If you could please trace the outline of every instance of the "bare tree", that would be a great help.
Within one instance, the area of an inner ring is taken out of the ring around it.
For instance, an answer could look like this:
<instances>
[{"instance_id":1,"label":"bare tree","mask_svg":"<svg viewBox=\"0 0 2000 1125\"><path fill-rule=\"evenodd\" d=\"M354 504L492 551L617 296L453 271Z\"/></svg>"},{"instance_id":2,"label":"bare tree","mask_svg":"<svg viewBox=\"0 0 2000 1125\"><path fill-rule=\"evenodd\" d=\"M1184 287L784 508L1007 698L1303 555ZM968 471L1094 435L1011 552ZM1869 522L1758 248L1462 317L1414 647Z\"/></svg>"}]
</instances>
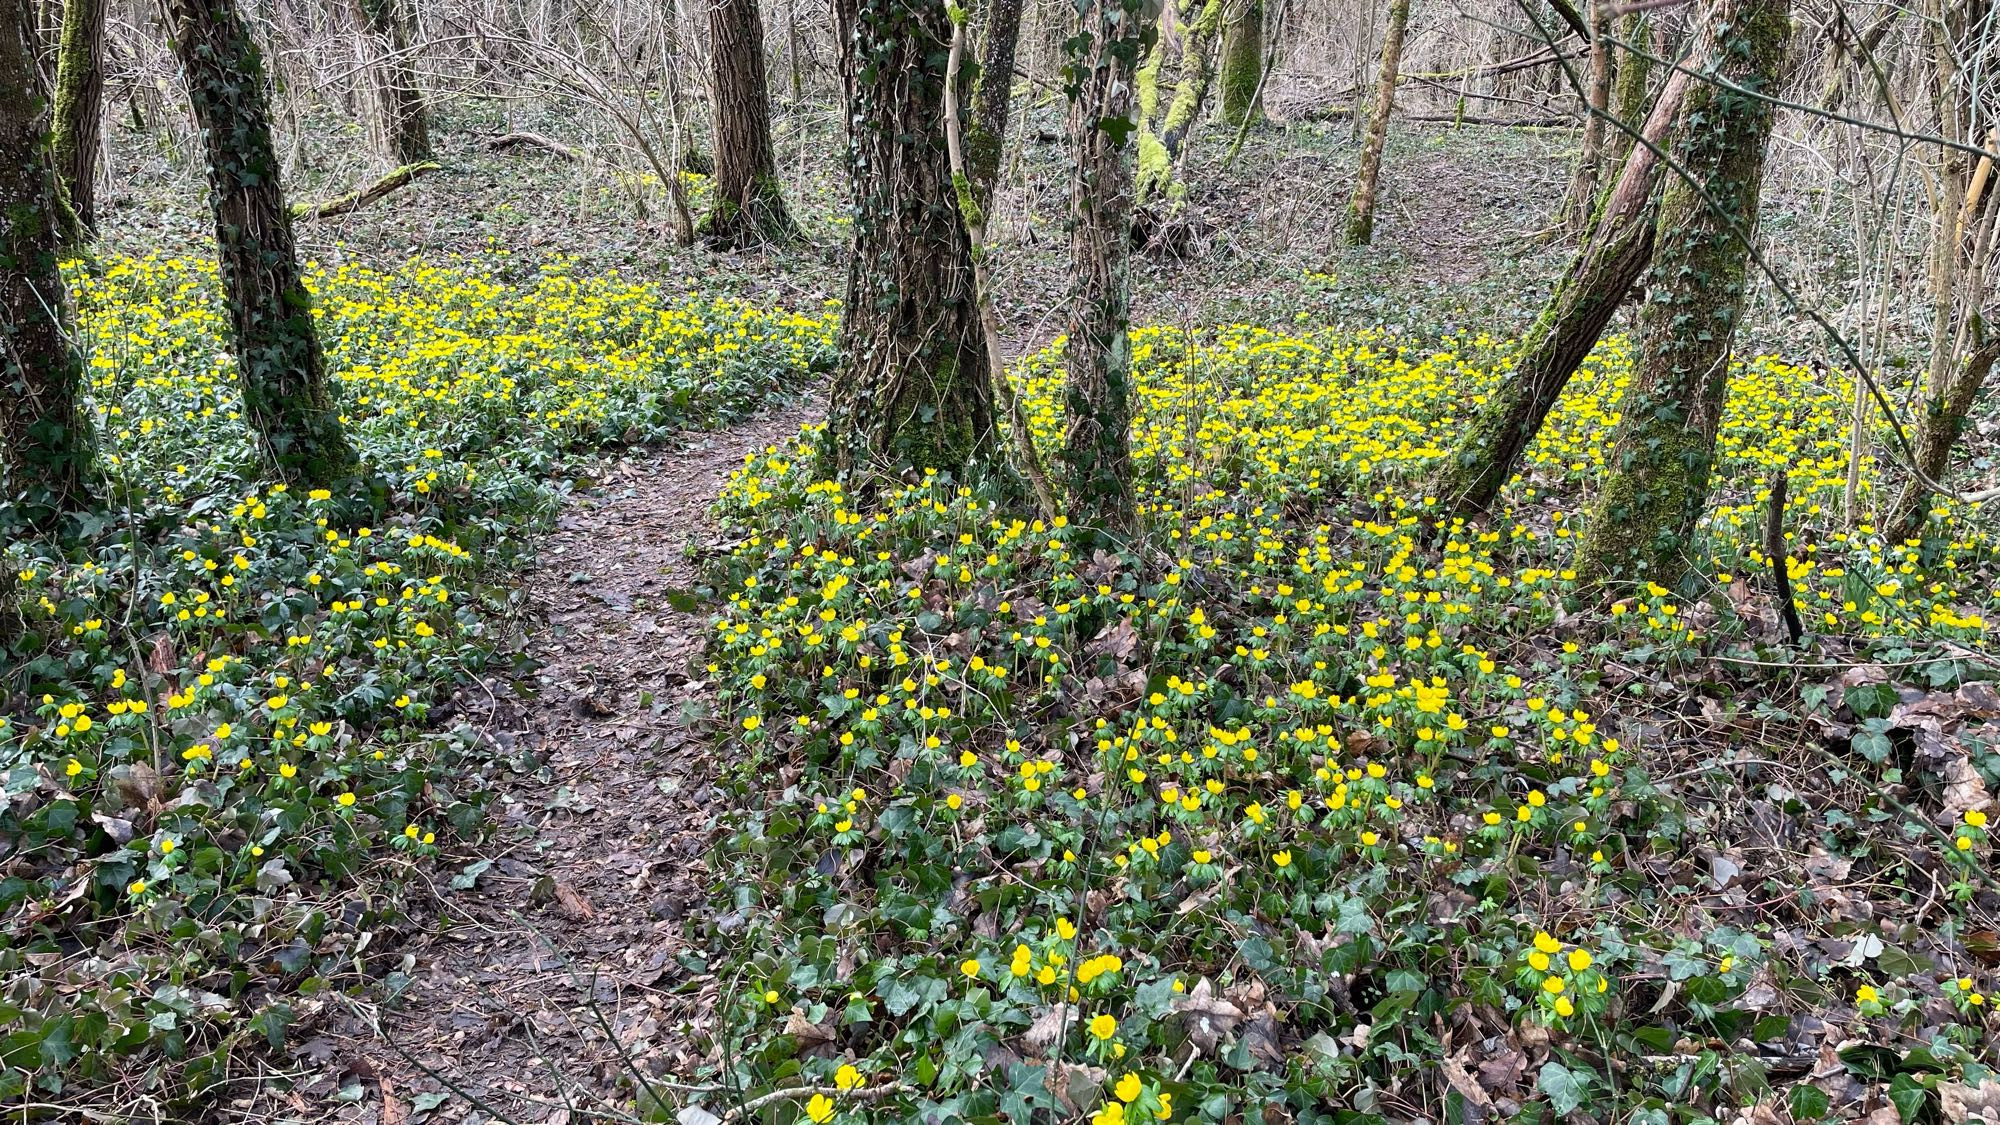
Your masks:
<instances>
[{"instance_id":1,"label":"bare tree","mask_svg":"<svg viewBox=\"0 0 2000 1125\"><path fill-rule=\"evenodd\" d=\"M1224 121L1234 127L1263 117L1261 92L1264 84L1264 0L1232 0L1224 25L1220 67L1221 113Z\"/></svg>"},{"instance_id":2,"label":"bare tree","mask_svg":"<svg viewBox=\"0 0 2000 1125\"><path fill-rule=\"evenodd\" d=\"M783 201L772 144L762 26L756 0L711 0L709 7L710 50L715 169L713 205L703 224L703 234L713 245L734 246L789 239L798 233Z\"/></svg>"},{"instance_id":3,"label":"bare tree","mask_svg":"<svg viewBox=\"0 0 2000 1125\"><path fill-rule=\"evenodd\" d=\"M83 242L95 227L95 183L100 142L106 0L65 0L58 55L52 155L61 193L63 240L72 245Z\"/></svg>"},{"instance_id":4,"label":"bare tree","mask_svg":"<svg viewBox=\"0 0 2000 1125\"><path fill-rule=\"evenodd\" d=\"M427 161L434 155L429 133L428 110L410 58L409 20L401 0L352 0L352 13L356 26L356 37L371 104L370 130L379 154L393 166L407 166Z\"/></svg>"},{"instance_id":5,"label":"bare tree","mask_svg":"<svg viewBox=\"0 0 2000 1125\"><path fill-rule=\"evenodd\" d=\"M1351 199L1345 237L1350 246L1366 245L1372 241L1380 168L1391 116L1394 108L1395 92L1410 6L1409 0L1391 0L1388 25L1381 51L1375 106L1361 156L1355 191Z\"/></svg>"},{"instance_id":6,"label":"bare tree","mask_svg":"<svg viewBox=\"0 0 2000 1125\"><path fill-rule=\"evenodd\" d=\"M1023 0L989 0L980 47L978 79L971 97L971 109L964 136L966 172L971 199L981 216L990 213L993 193L1005 147L1006 128L1009 114L1022 13Z\"/></svg>"}]
</instances>

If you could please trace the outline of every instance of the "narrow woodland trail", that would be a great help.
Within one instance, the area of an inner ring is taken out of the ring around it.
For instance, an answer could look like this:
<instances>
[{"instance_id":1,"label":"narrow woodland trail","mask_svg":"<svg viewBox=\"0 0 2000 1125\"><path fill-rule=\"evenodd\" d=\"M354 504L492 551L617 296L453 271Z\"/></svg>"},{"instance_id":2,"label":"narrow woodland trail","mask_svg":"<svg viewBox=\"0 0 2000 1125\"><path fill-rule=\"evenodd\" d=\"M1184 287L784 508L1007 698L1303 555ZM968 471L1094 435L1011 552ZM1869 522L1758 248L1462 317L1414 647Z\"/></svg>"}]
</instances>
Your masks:
<instances>
[{"instance_id":1,"label":"narrow woodland trail","mask_svg":"<svg viewBox=\"0 0 2000 1125\"><path fill-rule=\"evenodd\" d=\"M442 914L404 944L409 987L393 1002L378 988L356 1012L328 1012L318 1033L294 1048L301 1087L251 1116L393 1125L492 1120L571 1123L611 1119L606 1104L629 1104L637 1085L611 1039L651 1074L690 1069L689 1033L710 1017L719 985L681 967L683 917L704 903L703 853L714 816L714 763L699 732L682 723L683 707L700 698L703 612L678 613L665 595L696 580L685 546L712 537L707 507L743 456L788 437L819 411L821 394L813 388L796 402L721 432L687 434L682 444L610 465L592 489L579 489L525 584L533 695L466 703L504 750L542 768L503 779L486 866L470 888L438 887ZM448 881L462 866L442 865L435 877Z\"/></svg>"}]
</instances>

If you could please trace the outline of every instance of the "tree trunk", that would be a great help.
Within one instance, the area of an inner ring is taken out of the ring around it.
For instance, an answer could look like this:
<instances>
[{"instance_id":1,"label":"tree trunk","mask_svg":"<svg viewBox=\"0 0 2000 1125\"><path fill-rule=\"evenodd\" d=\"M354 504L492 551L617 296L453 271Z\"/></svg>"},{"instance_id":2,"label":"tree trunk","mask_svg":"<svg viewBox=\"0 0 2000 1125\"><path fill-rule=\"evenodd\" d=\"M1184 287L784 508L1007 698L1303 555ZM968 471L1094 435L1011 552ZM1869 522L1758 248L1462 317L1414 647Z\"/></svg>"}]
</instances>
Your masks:
<instances>
[{"instance_id":1,"label":"tree trunk","mask_svg":"<svg viewBox=\"0 0 2000 1125\"><path fill-rule=\"evenodd\" d=\"M1391 0L1388 25L1381 51L1376 102L1362 153L1355 191L1351 201L1345 236L1349 246L1368 245L1372 240L1380 167L1393 106L1402 49L1410 8L1409 0Z\"/></svg>"},{"instance_id":2,"label":"tree trunk","mask_svg":"<svg viewBox=\"0 0 2000 1125\"><path fill-rule=\"evenodd\" d=\"M428 128L428 111L409 56L409 34L406 15L398 0L354 0L360 61L367 82L371 121L370 127L379 155L391 166L399 167L428 161L434 156Z\"/></svg>"},{"instance_id":3,"label":"tree trunk","mask_svg":"<svg viewBox=\"0 0 2000 1125\"><path fill-rule=\"evenodd\" d=\"M950 27L943 5L930 0L836 0L837 37L849 126L847 160L855 214L841 329L842 369L834 383L822 448L822 468L862 486L928 468L957 472L1000 460L991 387L976 306L970 245L957 207L942 130L946 56L938 48L949 41Z\"/></svg>"},{"instance_id":4,"label":"tree trunk","mask_svg":"<svg viewBox=\"0 0 2000 1125\"><path fill-rule=\"evenodd\" d=\"M1242 7L1232 10L1225 22L1220 64L1221 110L1223 119L1229 126L1240 126L1247 120L1253 122L1263 116L1262 108L1264 15L1263 0L1233 0Z\"/></svg>"},{"instance_id":5,"label":"tree trunk","mask_svg":"<svg viewBox=\"0 0 2000 1125\"><path fill-rule=\"evenodd\" d=\"M710 56L713 109L715 174L713 204L701 227L711 245L737 247L790 239L798 233L783 201L772 142L762 27L756 0L710 0L708 21L711 38Z\"/></svg>"},{"instance_id":6,"label":"tree trunk","mask_svg":"<svg viewBox=\"0 0 2000 1125\"><path fill-rule=\"evenodd\" d=\"M1567 225L1578 231L1589 231L1598 198L1607 126L1605 117L1610 112L1614 66L1610 39L1612 26L1606 0L1589 0L1590 56L1584 120L1578 159L1570 189Z\"/></svg>"},{"instance_id":7,"label":"tree trunk","mask_svg":"<svg viewBox=\"0 0 2000 1125\"><path fill-rule=\"evenodd\" d=\"M0 3L0 503L11 502L32 523L44 523L56 513L84 499L91 452L90 426L80 406L81 360L65 339L62 315L69 302L58 268L58 189L49 159L48 101L34 57L34 32L27 3L5 0Z\"/></svg>"},{"instance_id":8,"label":"tree trunk","mask_svg":"<svg viewBox=\"0 0 2000 1125\"><path fill-rule=\"evenodd\" d=\"M1512 372L1489 396L1464 430L1434 490L1457 514L1469 516L1489 508L1566 387L1652 259L1655 235L1652 203L1663 171L1654 149L1666 143L1690 80L1683 72L1674 75L1640 132L1649 144L1633 148L1617 181L1600 202L1595 228L1531 328L1517 346Z\"/></svg>"},{"instance_id":9,"label":"tree trunk","mask_svg":"<svg viewBox=\"0 0 2000 1125\"><path fill-rule=\"evenodd\" d=\"M1069 130L1076 166L1072 179L1071 248L1075 279L1067 334L1065 400L1068 418L1063 459L1073 515L1085 525L1118 534L1130 530L1136 520L1130 440L1133 395L1129 333L1129 253L1135 184L1132 136L1137 130L1135 83L1139 55L1148 48L1152 30L1139 11L1141 0L1091 0L1084 10L1073 65L1079 83L1069 107Z\"/></svg>"},{"instance_id":10,"label":"tree trunk","mask_svg":"<svg viewBox=\"0 0 2000 1125\"><path fill-rule=\"evenodd\" d=\"M988 216L1004 151L1023 5L1022 0L991 0L980 46L979 73L964 137L966 168L971 200L980 216Z\"/></svg>"},{"instance_id":11,"label":"tree trunk","mask_svg":"<svg viewBox=\"0 0 2000 1125\"><path fill-rule=\"evenodd\" d=\"M1731 338L1741 315L1750 247L1742 239L1755 237L1765 151L1773 114L1771 103L1706 81L1692 82L1670 153L1694 184L1675 176L1663 190L1648 300L1639 313L1639 361L1614 438L1612 464L1578 554L1577 569L1587 580L1646 580L1675 587L1689 566L1688 548L1708 494L1715 443L1728 386ZM1790 0L1718 0L1708 14L1709 72L1747 91L1775 88L1786 57Z\"/></svg>"},{"instance_id":12,"label":"tree trunk","mask_svg":"<svg viewBox=\"0 0 2000 1125\"><path fill-rule=\"evenodd\" d=\"M1916 464L1925 478L1942 482L1950 467L1952 453L1965 427L1966 419L2000 353L2000 342L1990 343L1974 351L1944 386L1929 394L1915 441ZM1884 522L1885 537L1892 543L1918 538L1928 517L1931 489L1914 475L1904 483Z\"/></svg>"},{"instance_id":13,"label":"tree trunk","mask_svg":"<svg viewBox=\"0 0 2000 1125\"><path fill-rule=\"evenodd\" d=\"M1627 129L1637 129L1646 118L1652 75L1651 60L1643 55L1625 52L1616 60L1611 114L1623 127L1611 126L1607 132L1610 165L1622 163L1635 144ZM1619 39L1656 54L1650 41L1652 33L1645 12L1626 14L1619 32Z\"/></svg>"},{"instance_id":14,"label":"tree trunk","mask_svg":"<svg viewBox=\"0 0 2000 1125\"><path fill-rule=\"evenodd\" d=\"M1155 198L1178 195L1177 172L1185 157L1187 136L1201 115L1216 70L1213 50L1221 25L1226 0L1201 0L1198 12L1194 0L1185 0L1180 10L1183 18L1182 55L1173 98L1156 132L1147 122L1139 141L1136 203L1142 207Z\"/></svg>"},{"instance_id":15,"label":"tree trunk","mask_svg":"<svg viewBox=\"0 0 2000 1125\"><path fill-rule=\"evenodd\" d=\"M52 160L67 209L62 215L64 241L72 246L81 244L95 228L95 184L100 142L106 0L67 0L64 6L61 38L58 54L56 91L52 136Z\"/></svg>"},{"instance_id":16,"label":"tree trunk","mask_svg":"<svg viewBox=\"0 0 2000 1125\"><path fill-rule=\"evenodd\" d=\"M357 463L333 409L311 313L311 298L300 277L291 218L280 187L280 166L274 150L260 54L232 0L171 0L174 43L206 148L220 270L229 311L245 411L272 473L287 481L325 485L349 474Z\"/></svg>"}]
</instances>

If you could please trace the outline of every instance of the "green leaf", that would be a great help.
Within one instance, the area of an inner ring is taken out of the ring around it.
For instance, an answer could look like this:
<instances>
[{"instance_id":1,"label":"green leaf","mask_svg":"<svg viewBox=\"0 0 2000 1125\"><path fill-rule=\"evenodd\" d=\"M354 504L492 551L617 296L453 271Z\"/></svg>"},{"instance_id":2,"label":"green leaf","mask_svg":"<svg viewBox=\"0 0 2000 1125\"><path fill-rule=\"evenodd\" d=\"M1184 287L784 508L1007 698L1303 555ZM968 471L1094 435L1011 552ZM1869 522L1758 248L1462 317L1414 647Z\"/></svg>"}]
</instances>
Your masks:
<instances>
[{"instance_id":1,"label":"green leaf","mask_svg":"<svg viewBox=\"0 0 2000 1125\"><path fill-rule=\"evenodd\" d=\"M1559 1116L1566 1116L1581 1107L1587 1095L1587 1081L1577 1072L1554 1060L1549 1060L1540 1070L1537 1081L1537 1087L1549 1100L1551 1109Z\"/></svg>"},{"instance_id":2,"label":"green leaf","mask_svg":"<svg viewBox=\"0 0 2000 1125\"><path fill-rule=\"evenodd\" d=\"M1792 1117L1797 1121L1817 1120L1825 1116L1830 1108L1830 1098L1823 1090L1816 1086L1803 1083L1792 1088L1789 1097L1789 1106Z\"/></svg>"}]
</instances>

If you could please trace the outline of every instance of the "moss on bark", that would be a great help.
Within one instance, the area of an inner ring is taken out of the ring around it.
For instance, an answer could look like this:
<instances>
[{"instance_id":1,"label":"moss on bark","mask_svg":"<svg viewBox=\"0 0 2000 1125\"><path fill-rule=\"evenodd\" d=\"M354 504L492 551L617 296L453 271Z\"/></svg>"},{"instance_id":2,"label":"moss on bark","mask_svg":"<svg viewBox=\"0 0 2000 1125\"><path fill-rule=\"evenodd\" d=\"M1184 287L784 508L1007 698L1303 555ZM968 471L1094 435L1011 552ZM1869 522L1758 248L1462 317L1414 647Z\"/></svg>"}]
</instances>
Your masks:
<instances>
[{"instance_id":1,"label":"moss on bark","mask_svg":"<svg viewBox=\"0 0 2000 1125\"><path fill-rule=\"evenodd\" d=\"M1262 118L1261 86L1263 81L1264 11L1262 0L1234 0L1242 6L1234 9L1225 20L1219 74L1221 113L1224 121L1233 127Z\"/></svg>"}]
</instances>

